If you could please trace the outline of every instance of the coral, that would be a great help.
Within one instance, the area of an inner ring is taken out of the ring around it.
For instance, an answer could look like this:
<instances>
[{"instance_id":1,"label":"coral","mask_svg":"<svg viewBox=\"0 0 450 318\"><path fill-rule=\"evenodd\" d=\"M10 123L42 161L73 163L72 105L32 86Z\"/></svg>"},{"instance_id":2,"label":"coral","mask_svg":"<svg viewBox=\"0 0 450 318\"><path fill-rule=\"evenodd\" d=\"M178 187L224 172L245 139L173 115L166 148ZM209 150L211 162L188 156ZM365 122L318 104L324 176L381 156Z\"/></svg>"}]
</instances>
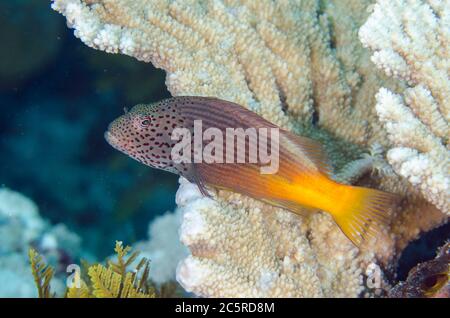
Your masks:
<instances>
[{"instance_id":1,"label":"coral","mask_svg":"<svg viewBox=\"0 0 450 318\"><path fill-rule=\"evenodd\" d=\"M52 288L59 296L62 292L63 280L66 274L65 267L71 258L78 257L80 252L80 238L69 231L62 224L51 226L40 217L38 208L32 201L21 194L5 188L0 188L0 233L2 240L0 247L0 282L0 297L37 297L37 291L33 286L33 279L28 264L28 252L30 245L40 251L47 261L52 263L56 273L55 279L51 282ZM39 259L33 257L35 261Z\"/></svg>"},{"instance_id":2,"label":"coral","mask_svg":"<svg viewBox=\"0 0 450 318\"><path fill-rule=\"evenodd\" d=\"M65 15L70 26L75 29L75 35L89 46L109 52L126 54L163 68L167 73L166 84L172 95L191 95L214 96L236 102L249 108L283 127L300 130L299 123L309 124L317 114L319 126L345 140L365 144L369 143L380 130L370 127L374 122L360 116L366 109L366 98L357 94L362 84L365 88L361 95L373 96L377 87L370 87L379 80L371 74L368 65L356 65L344 60L346 73L342 71L338 58L351 51L357 61L365 52L349 41L356 32L354 20L338 21L352 27L334 40L348 43L352 47L337 46L336 55L329 46L331 26L325 15L321 15L319 3L315 1L289 2L277 5L264 1L239 3L235 1L210 1L202 4L195 1L103 1L55 0L51 7ZM362 1L349 8L360 20L364 6ZM331 14L336 11L336 7L326 7ZM363 84L363 78L366 74L369 80Z\"/></svg>"},{"instance_id":3,"label":"coral","mask_svg":"<svg viewBox=\"0 0 450 318\"><path fill-rule=\"evenodd\" d=\"M383 157L381 149L391 148L393 144L377 115L375 95L381 86L397 92L407 84L392 80L379 73L369 59L369 53L358 41L358 30L370 13L367 9L371 1L278 1L214 0L210 1L120 0L54 0L51 7L66 16L69 25L86 45L109 52L126 54L164 69L167 73L166 84L172 95L190 95L213 96L241 104L271 121L298 134L309 136L323 143L336 172L335 178L342 181L372 186L404 195L402 206L393 216L391 228L378 237L373 247L375 255L367 250L358 251L339 230L328 215L319 213L306 217L300 217L239 195L221 191L214 194L214 199L199 197L195 187L182 182L176 200L184 213L181 234L182 242L188 246L192 254L181 263L177 271L178 280L186 289L203 296L358 296L367 291L373 291L364 279L373 261L392 266L404 246L419 234L445 221L445 216L418 194L409 183L394 173ZM382 277L374 291L387 288Z\"/></svg>"},{"instance_id":4,"label":"coral","mask_svg":"<svg viewBox=\"0 0 450 318\"><path fill-rule=\"evenodd\" d=\"M404 177L423 194L426 199L434 204L443 212L450 214L450 154L448 146L450 131L450 107L448 101L450 97L450 34L449 30L450 16L450 3L446 1L431 1L417 0L391 1L381 0L376 3L371 16L358 32L362 43L374 51L371 59L377 67L385 71L388 76L392 76L407 83L407 87L400 96L382 87L376 96L376 111L388 134L391 145L387 155L388 160L396 172Z\"/></svg>"},{"instance_id":5,"label":"coral","mask_svg":"<svg viewBox=\"0 0 450 318\"><path fill-rule=\"evenodd\" d=\"M1 254L11 251L18 250L26 250L28 245L39 237L44 230L46 226L45 222L40 218L37 206L29 199L18 193L5 188L0 188L0 234L2 238L2 243L0 247Z\"/></svg>"},{"instance_id":6,"label":"coral","mask_svg":"<svg viewBox=\"0 0 450 318\"><path fill-rule=\"evenodd\" d=\"M115 250L117 254L117 263L109 262L108 268L100 264L94 265L89 267L88 272L90 277L92 288L92 296L99 298L153 298L155 295L151 289L148 282L149 262L147 259L143 258L133 271L127 271L127 267L136 259L139 253L134 251L128 258L127 255L132 247L123 247L121 242L116 242ZM140 278L136 277L140 274ZM140 272L142 268L142 274Z\"/></svg>"},{"instance_id":7,"label":"coral","mask_svg":"<svg viewBox=\"0 0 450 318\"><path fill-rule=\"evenodd\" d=\"M72 286L68 286L66 293L66 298L154 298L155 294L148 280L149 268L149 261L143 258L133 270L126 269L137 257L139 253L134 251L130 256L127 255L132 248L128 246L124 248L121 242L116 241L115 251L117 255L117 263L113 262L109 262L108 268L100 264L95 264L88 267L89 285L82 278L80 272L75 272L72 282ZM31 268L39 294L39 298L46 298L53 297L50 291L50 281L53 276L53 268L45 263L40 255L34 250L30 248L29 255Z\"/></svg>"},{"instance_id":8,"label":"coral","mask_svg":"<svg viewBox=\"0 0 450 318\"><path fill-rule=\"evenodd\" d=\"M157 284L166 283L175 280L175 272L178 262L188 255L188 251L186 247L182 245L178 238L178 233L182 218L182 210L178 209L173 213L167 213L154 219L149 225L148 236L148 241L139 242L133 245L133 248L140 251L140 255L152 260L152 269L150 273L151 280Z\"/></svg>"},{"instance_id":9,"label":"coral","mask_svg":"<svg viewBox=\"0 0 450 318\"><path fill-rule=\"evenodd\" d=\"M203 197L196 186L181 178L176 202L183 210L183 223L180 231L181 241L190 248L192 255L181 262L177 270L177 279L185 289L201 296L230 297L238 296L245 297L329 297L334 296L349 297L359 294L362 290L362 269L364 260L358 256L358 250L350 244L343 244L340 231L330 226L332 220L324 214L309 222L315 222L314 227L323 227L327 234L327 242L322 242L323 238L314 237L315 233L308 234L308 225L304 219L299 220L295 215L284 212L280 209L265 206L259 202L236 195L229 196L226 203ZM330 247L333 248L333 258L328 254Z\"/></svg>"}]
</instances>

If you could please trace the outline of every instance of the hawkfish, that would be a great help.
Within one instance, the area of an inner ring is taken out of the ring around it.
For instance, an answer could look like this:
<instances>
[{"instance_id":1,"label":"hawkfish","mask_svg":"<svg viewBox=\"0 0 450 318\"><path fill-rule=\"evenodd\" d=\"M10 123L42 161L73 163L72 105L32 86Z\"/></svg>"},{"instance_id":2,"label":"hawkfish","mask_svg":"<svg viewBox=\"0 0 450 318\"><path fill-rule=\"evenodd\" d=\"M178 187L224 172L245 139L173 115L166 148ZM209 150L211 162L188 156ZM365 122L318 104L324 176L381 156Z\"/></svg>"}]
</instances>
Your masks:
<instances>
[{"instance_id":1,"label":"hawkfish","mask_svg":"<svg viewBox=\"0 0 450 318\"><path fill-rule=\"evenodd\" d=\"M330 167L327 162L326 155L320 143L307 137L299 136L281 128L242 106L228 101L207 97L179 96L151 104L138 104L112 122L105 133L106 140L113 147L145 165L175 173L196 184L204 195L209 195L208 188L224 189L242 194L301 215L323 211L328 212L342 231L355 245L360 247L369 237L374 237L388 220L388 212L397 199L394 194L374 189L343 184L333 180ZM249 133L244 136L244 141L234 142L236 135L229 138L226 133L251 131L261 135L259 139ZM272 158L277 164L269 163L277 169L266 169L271 171L262 171L269 166L267 158ZM201 157L201 147L209 150L210 156ZM209 131L215 132L214 139L210 132L208 138L201 138Z\"/></svg>"}]
</instances>

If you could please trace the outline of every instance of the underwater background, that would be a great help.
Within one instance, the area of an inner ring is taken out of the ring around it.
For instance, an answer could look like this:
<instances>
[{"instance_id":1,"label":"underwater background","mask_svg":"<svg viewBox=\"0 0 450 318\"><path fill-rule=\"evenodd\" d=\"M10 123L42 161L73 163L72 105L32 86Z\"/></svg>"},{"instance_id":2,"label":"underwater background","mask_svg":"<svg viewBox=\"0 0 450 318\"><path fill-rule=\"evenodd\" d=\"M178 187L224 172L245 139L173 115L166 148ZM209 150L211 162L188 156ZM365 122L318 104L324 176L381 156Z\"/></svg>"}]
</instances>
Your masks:
<instances>
[{"instance_id":1,"label":"underwater background","mask_svg":"<svg viewBox=\"0 0 450 318\"><path fill-rule=\"evenodd\" d=\"M165 84L165 71L122 54L111 54L89 48L73 35L73 30L67 27L65 17L50 9L49 1L10 0L0 2L0 39L3 44L0 55L0 187L19 192L30 199L38 206L41 217L52 225L63 224L70 233L62 236L72 238L80 250L70 256L82 257L94 261L101 261L113 253L114 241L119 240L130 245L148 238L149 225L155 218L176 209L175 196L178 186L178 176L156 169L151 169L120 153L107 144L103 135L109 123L137 103L150 103L170 96ZM450 224L446 224L424 235L412 243L403 251L397 270L398 279L405 279L409 270L420 262L432 259L436 253L436 249L449 239ZM0 234L10 233L4 229L10 226L0 218ZM0 244L7 239L0 235ZM0 256L6 251L0 248ZM64 248L70 250L70 243ZM0 273L3 265L0 259Z\"/></svg>"},{"instance_id":2,"label":"underwater background","mask_svg":"<svg viewBox=\"0 0 450 318\"><path fill-rule=\"evenodd\" d=\"M82 238L82 247L99 259L111 254L114 241L134 242L146 237L148 224L155 217L175 208L174 196L177 186L177 176L146 167L118 152L107 144L103 136L108 124L123 112L123 107L130 107L141 102L152 102L170 96L164 85L164 72L127 56L107 54L87 47L73 36L73 31L66 27L65 18L50 9L50 3L46 1L26 1L15 0L0 2L0 37L4 44L0 52L0 165L1 185L20 192L33 200L39 208L41 215L53 223L63 223Z\"/></svg>"}]
</instances>

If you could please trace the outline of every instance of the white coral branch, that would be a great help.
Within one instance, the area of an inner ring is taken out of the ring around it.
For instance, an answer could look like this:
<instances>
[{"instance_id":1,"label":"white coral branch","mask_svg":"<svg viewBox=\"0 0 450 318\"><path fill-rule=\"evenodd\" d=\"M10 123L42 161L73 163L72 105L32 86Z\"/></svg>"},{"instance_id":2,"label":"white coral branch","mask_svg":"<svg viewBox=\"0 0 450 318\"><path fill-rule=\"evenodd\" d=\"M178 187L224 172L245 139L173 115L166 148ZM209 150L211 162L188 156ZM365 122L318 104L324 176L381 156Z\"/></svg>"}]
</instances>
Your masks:
<instances>
[{"instance_id":1,"label":"white coral branch","mask_svg":"<svg viewBox=\"0 0 450 318\"><path fill-rule=\"evenodd\" d=\"M390 138L394 145L398 146L389 150L387 156L390 163L397 173L408 179L413 185L418 187L424 196L431 202L445 212L449 212L450 202L450 194L449 190L450 180L449 176L450 166L449 162L450 154L446 148L414 114L404 103L401 97L385 89L381 89L377 96L377 103L376 108L382 122L384 123Z\"/></svg>"},{"instance_id":2,"label":"white coral branch","mask_svg":"<svg viewBox=\"0 0 450 318\"><path fill-rule=\"evenodd\" d=\"M373 50L372 61L389 75L406 81L411 86L405 89L402 96L383 88L377 94L376 111L387 132L393 146L388 152L388 160L396 172L407 179L414 186L418 188L425 198L444 212L449 213L449 173L450 169L449 162L448 140L450 131L450 80L449 76L450 70L450 1L414 0L402 0L396 1L378 0L371 15L358 33L363 44Z\"/></svg>"}]
</instances>

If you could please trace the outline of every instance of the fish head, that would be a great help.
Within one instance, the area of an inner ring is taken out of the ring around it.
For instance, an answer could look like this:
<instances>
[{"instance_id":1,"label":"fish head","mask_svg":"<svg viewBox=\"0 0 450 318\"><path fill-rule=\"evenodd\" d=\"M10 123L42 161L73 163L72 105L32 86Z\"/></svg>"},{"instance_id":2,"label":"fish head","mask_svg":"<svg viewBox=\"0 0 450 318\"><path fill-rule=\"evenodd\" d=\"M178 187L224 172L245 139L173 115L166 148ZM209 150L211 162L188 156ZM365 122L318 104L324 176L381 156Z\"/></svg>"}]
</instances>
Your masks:
<instances>
[{"instance_id":1,"label":"fish head","mask_svg":"<svg viewBox=\"0 0 450 318\"><path fill-rule=\"evenodd\" d=\"M450 242L448 242L439 249L437 257L424 263L420 263L410 271L405 282L400 282L389 291L389 297L402 298L415 298L419 297L428 298L450 298Z\"/></svg>"},{"instance_id":2,"label":"fish head","mask_svg":"<svg viewBox=\"0 0 450 318\"><path fill-rule=\"evenodd\" d=\"M152 119L151 110L146 110L145 105L136 105L131 111L125 110L125 114L119 117L109 124L108 128L104 135L107 142L116 149L132 157L135 148L142 145L141 136L145 137L145 134L149 134L148 128Z\"/></svg>"},{"instance_id":3,"label":"fish head","mask_svg":"<svg viewBox=\"0 0 450 318\"><path fill-rule=\"evenodd\" d=\"M106 140L111 146L134 159L146 165L156 168L170 171L176 173L171 157L171 150L175 143L171 138L171 134L173 130L179 123L179 117L175 107L169 104L160 102L155 104L140 104L135 106L110 124L104 135Z\"/></svg>"}]
</instances>

